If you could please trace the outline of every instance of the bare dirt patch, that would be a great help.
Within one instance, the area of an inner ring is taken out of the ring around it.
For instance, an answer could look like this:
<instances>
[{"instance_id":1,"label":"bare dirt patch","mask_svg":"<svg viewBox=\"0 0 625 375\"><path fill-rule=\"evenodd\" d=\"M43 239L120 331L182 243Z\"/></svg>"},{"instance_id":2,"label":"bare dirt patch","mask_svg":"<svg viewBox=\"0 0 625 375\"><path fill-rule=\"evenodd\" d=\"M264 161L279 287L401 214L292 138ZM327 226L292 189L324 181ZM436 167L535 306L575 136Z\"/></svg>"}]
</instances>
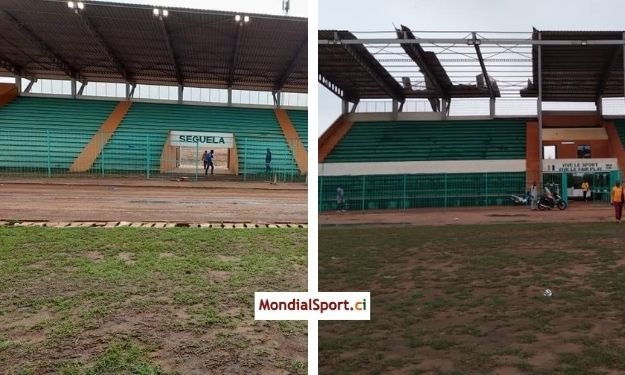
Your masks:
<instances>
[{"instance_id":1,"label":"bare dirt patch","mask_svg":"<svg viewBox=\"0 0 625 375\"><path fill-rule=\"evenodd\" d=\"M89 251L84 254L85 256L86 257L91 260L97 262L104 260L104 255L101 253L97 251Z\"/></svg>"},{"instance_id":2,"label":"bare dirt patch","mask_svg":"<svg viewBox=\"0 0 625 375\"><path fill-rule=\"evenodd\" d=\"M0 238L7 239L8 247L0 250L0 373L32 373L45 375L63 373L119 373L120 368L145 369L144 373L181 374L232 374L273 373L305 374L307 369L307 327L305 323L284 325L277 322L258 322L254 320L252 296L255 291L271 287L278 290L306 290L306 278L292 270L306 269L306 231L203 231L184 229L163 230L142 228L107 231L95 228L58 229L44 228L0 228ZM229 271L207 269L219 255L236 258L242 263L253 263L252 271L234 264ZM30 264L47 265L30 269L13 265L26 261ZM52 251L32 251L43 243ZM169 252L162 251L163 242L167 244Z\"/></svg>"},{"instance_id":3,"label":"bare dirt patch","mask_svg":"<svg viewBox=\"0 0 625 375\"><path fill-rule=\"evenodd\" d=\"M307 190L304 184L288 183L273 185L258 183L231 182L221 183L216 181L179 183L126 179L64 179L42 180L6 180L0 188L0 198L3 202L0 220L43 220L56 222L79 221L130 221L197 222L241 222L270 223L280 222L307 223Z\"/></svg>"},{"instance_id":4,"label":"bare dirt patch","mask_svg":"<svg viewBox=\"0 0 625 375\"><path fill-rule=\"evenodd\" d=\"M600 369L625 373L625 342L622 338L622 303L625 287L621 268L613 265L625 256L625 238L620 227L607 222L563 224L513 224L429 226L348 226L321 228L319 243L319 290L366 290L371 292L374 308L371 322L320 322L320 372L404 374L419 370L424 373L503 374L599 373ZM553 291L552 298L542 295L546 287Z\"/></svg>"}]
</instances>

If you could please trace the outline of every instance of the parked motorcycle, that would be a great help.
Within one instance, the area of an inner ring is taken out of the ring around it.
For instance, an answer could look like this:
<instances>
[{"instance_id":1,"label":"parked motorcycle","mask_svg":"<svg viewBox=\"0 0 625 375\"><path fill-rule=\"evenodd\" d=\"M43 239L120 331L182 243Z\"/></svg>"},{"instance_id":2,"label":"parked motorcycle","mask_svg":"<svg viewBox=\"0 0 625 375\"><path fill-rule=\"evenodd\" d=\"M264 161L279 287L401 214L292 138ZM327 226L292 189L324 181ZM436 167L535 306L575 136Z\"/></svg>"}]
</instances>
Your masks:
<instances>
[{"instance_id":1,"label":"parked motorcycle","mask_svg":"<svg viewBox=\"0 0 625 375\"><path fill-rule=\"evenodd\" d=\"M545 188L546 192L547 193L538 198L537 205L539 210L550 210L556 207L561 210L565 210L568 206L567 202L563 200L559 193L551 193L549 189Z\"/></svg>"},{"instance_id":2,"label":"parked motorcycle","mask_svg":"<svg viewBox=\"0 0 625 375\"><path fill-rule=\"evenodd\" d=\"M510 198L514 205L528 205L531 199L530 193L528 191L524 196L513 194L510 195Z\"/></svg>"}]
</instances>

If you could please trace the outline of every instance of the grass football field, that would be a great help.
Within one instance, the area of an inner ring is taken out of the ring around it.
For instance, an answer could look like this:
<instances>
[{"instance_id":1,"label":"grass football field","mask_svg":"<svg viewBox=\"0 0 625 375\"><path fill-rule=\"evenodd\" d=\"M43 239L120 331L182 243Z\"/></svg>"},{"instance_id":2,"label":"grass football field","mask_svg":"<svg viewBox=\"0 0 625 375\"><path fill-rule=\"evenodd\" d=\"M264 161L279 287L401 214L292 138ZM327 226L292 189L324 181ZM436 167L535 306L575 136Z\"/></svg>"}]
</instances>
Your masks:
<instances>
[{"instance_id":1,"label":"grass football field","mask_svg":"<svg viewBox=\"0 0 625 375\"><path fill-rule=\"evenodd\" d=\"M552 224L503 224L481 225L343 227L321 228L319 234L319 291L371 291L371 321L320 321L319 358L320 374L610 374L625 373L625 225L609 223ZM547 287L554 293L550 298L542 294Z\"/></svg>"},{"instance_id":2,"label":"grass football field","mask_svg":"<svg viewBox=\"0 0 625 375\"><path fill-rule=\"evenodd\" d=\"M304 374L307 370L307 323L298 321L272 322L254 322L254 291L305 291L307 286L307 231L303 229L208 230L183 228L171 229L122 228L110 230L98 228L70 229L1 227L0 232L0 374L192 374L231 373Z\"/></svg>"}]
</instances>

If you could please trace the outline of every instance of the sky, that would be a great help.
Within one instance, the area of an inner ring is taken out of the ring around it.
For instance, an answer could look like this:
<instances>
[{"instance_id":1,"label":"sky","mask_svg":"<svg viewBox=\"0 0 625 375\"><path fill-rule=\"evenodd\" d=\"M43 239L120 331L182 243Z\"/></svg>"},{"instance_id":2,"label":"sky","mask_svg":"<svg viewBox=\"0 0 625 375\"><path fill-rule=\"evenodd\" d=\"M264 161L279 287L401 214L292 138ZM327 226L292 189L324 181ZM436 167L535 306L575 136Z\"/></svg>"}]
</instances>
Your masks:
<instances>
[{"instance_id":1,"label":"sky","mask_svg":"<svg viewBox=\"0 0 625 375\"><path fill-rule=\"evenodd\" d=\"M319 29L346 29L352 31L393 31L393 25L404 24L414 30L442 31L449 30L474 31L514 31L531 32L532 27L545 30L625 30L625 0L615 0L590 1L586 0L457 0L389 0L385 1L373 0L319 0ZM340 115L341 107L340 99L319 84L319 135Z\"/></svg>"}]
</instances>

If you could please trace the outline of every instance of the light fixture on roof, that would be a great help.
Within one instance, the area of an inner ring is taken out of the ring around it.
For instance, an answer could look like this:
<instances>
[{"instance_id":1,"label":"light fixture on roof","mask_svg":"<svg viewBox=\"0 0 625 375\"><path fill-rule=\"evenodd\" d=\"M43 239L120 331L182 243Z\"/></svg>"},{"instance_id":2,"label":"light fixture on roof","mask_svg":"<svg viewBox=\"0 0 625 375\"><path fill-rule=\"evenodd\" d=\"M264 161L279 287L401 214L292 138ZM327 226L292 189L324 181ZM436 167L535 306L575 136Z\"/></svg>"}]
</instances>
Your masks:
<instances>
[{"instance_id":1,"label":"light fixture on roof","mask_svg":"<svg viewBox=\"0 0 625 375\"><path fill-rule=\"evenodd\" d=\"M84 3L81 1L69 1L67 2L68 8L76 10L76 11L85 9L84 8Z\"/></svg>"},{"instance_id":2,"label":"light fixture on roof","mask_svg":"<svg viewBox=\"0 0 625 375\"><path fill-rule=\"evenodd\" d=\"M153 15L156 17L168 17L169 13L167 9L154 8L153 11Z\"/></svg>"},{"instance_id":3,"label":"light fixture on roof","mask_svg":"<svg viewBox=\"0 0 625 375\"><path fill-rule=\"evenodd\" d=\"M239 23L241 25L245 24L243 23L247 23L250 21L250 17L248 15L244 15L236 14L235 17L235 21Z\"/></svg>"}]
</instances>

